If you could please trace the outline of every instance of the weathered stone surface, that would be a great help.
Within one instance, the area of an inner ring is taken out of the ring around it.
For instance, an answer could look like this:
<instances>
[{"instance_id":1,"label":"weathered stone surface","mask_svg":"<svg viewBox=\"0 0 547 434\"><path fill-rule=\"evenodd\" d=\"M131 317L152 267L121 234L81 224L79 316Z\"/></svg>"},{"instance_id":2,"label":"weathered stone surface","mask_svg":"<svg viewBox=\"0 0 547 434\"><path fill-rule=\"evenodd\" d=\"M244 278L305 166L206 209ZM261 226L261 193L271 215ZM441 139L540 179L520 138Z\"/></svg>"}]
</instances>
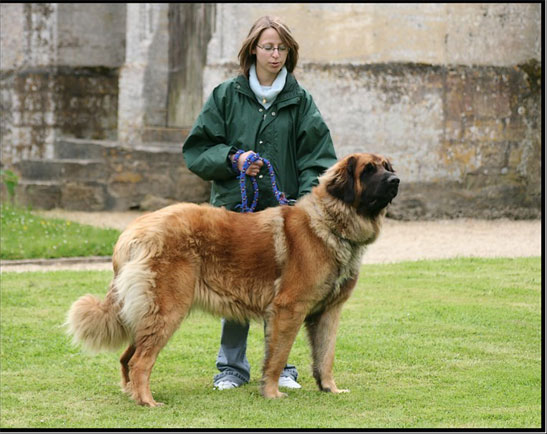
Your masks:
<instances>
[{"instance_id":1,"label":"weathered stone surface","mask_svg":"<svg viewBox=\"0 0 547 434\"><path fill-rule=\"evenodd\" d=\"M147 144L148 146L152 146L156 143L160 143L164 144L167 142L178 143L182 143L187 136L191 128L157 127L145 127L143 131L142 138L142 142Z\"/></svg>"},{"instance_id":2,"label":"weathered stone surface","mask_svg":"<svg viewBox=\"0 0 547 434\"><path fill-rule=\"evenodd\" d=\"M90 182L80 183L79 182L69 182L63 183L61 190L61 198L60 207L64 209L75 210L84 210L95 211L104 210L106 202L105 188L105 184L97 182L95 183Z\"/></svg>"},{"instance_id":3,"label":"weathered stone surface","mask_svg":"<svg viewBox=\"0 0 547 434\"><path fill-rule=\"evenodd\" d=\"M104 158L109 146L112 147L116 146L116 142L101 141L101 145L96 144L91 141L84 141L64 140L62 138L56 141L54 149L54 158L59 159L84 159L99 160Z\"/></svg>"},{"instance_id":4,"label":"weathered stone surface","mask_svg":"<svg viewBox=\"0 0 547 434\"><path fill-rule=\"evenodd\" d=\"M157 210L170 205L177 203L176 201L167 199L160 197L152 195L146 195L142 201L140 202L139 209L147 211L152 211Z\"/></svg>"},{"instance_id":5,"label":"weathered stone surface","mask_svg":"<svg viewBox=\"0 0 547 434\"><path fill-rule=\"evenodd\" d=\"M208 65L234 61L252 23L260 16L270 14L281 17L290 28L300 47L301 59L305 62L328 63L421 63L439 65L486 65L509 66L526 62L531 58L541 59L541 3L419 3L301 3L233 3L229 4L217 4L215 32L208 48Z\"/></svg>"},{"instance_id":6,"label":"weathered stone surface","mask_svg":"<svg viewBox=\"0 0 547 434\"><path fill-rule=\"evenodd\" d=\"M127 3L67 3L58 8L57 28L57 35L59 42L57 54L58 58L57 64L71 66L96 66L112 68L116 68L123 64L125 58L126 38L126 15Z\"/></svg>"},{"instance_id":7,"label":"weathered stone surface","mask_svg":"<svg viewBox=\"0 0 547 434\"><path fill-rule=\"evenodd\" d=\"M516 184L495 184L477 189L467 189L464 185L454 182L448 182L441 185L434 183L424 183L402 184L398 195L388 209L388 217L404 220L430 220L435 219L474 218L493 219L500 218L523 219L536 219L541 217L541 210L537 205L526 198L524 186ZM515 200L508 200L509 197L518 198Z\"/></svg>"},{"instance_id":8,"label":"weathered stone surface","mask_svg":"<svg viewBox=\"0 0 547 434\"><path fill-rule=\"evenodd\" d=\"M121 109L118 114L118 139L124 143L133 144L142 143L143 130L147 126L166 126L166 104L168 92L168 44L169 34L167 30L168 24L168 4L130 3L127 7L127 25L125 62L120 70L119 91L119 102Z\"/></svg>"},{"instance_id":9,"label":"weathered stone surface","mask_svg":"<svg viewBox=\"0 0 547 434\"><path fill-rule=\"evenodd\" d=\"M402 180L401 191L392 210L399 218L433 218L463 215L490 218L506 215L517 218L539 217L541 208L541 112L541 68L538 61L541 56L541 7L537 4L443 4L421 5L417 14L414 4L346 4L342 5L314 4L276 5L276 14L286 21L300 45L300 65L295 72L297 79L312 95L330 129L339 157L352 152L376 152L390 156ZM261 14L265 4L223 5L217 9L217 25L208 49L208 60L204 78L204 100L217 84L238 73L237 54L250 23Z\"/></svg>"},{"instance_id":10,"label":"weathered stone surface","mask_svg":"<svg viewBox=\"0 0 547 434\"><path fill-rule=\"evenodd\" d=\"M16 203L22 206L31 206L35 208L46 209L51 209L60 207L61 203L61 183L57 181L27 181L23 180L16 186L15 195Z\"/></svg>"},{"instance_id":11,"label":"weathered stone surface","mask_svg":"<svg viewBox=\"0 0 547 434\"><path fill-rule=\"evenodd\" d=\"M107 173L104 163L98 160L23 160L13 165L22 178L37 180L63 180L70 181L74 180L89 181L104 179Z\"/></svg>"},{"instance_id":12,"label":"weathered stone surface","mask_svg":"<svg viewBox=\"0 0 547 434\"><path fill-rule=\"evenodd\" d=\"M221 81L238 74L237 54L251 22L271 8L288 23L300 45L300 62L295 74L300 83L310 91L329 126L339 157L355 151L378 152L390 156L402 180L402 192L392 210L401 218L428 218L463 215L482 217L539 215L541 204L541 4L526 3L500 4L390 4L213 4L208 7L159 4L1 4L0 86L2 161L7 168L20 159L105 159L106 175L105 208L139 208L147 194L169 200L206 201L208 186L185 169L177 136L191 125L177 125L199 106L199 89L203 85L203 100ZM63 136L100 139L97 146L91 141L68 142L62 150L54 145ZM176 153L164 152L164 140L175 141ZM195 69L179 69L188 61ZM176 39L187 30L191 38ZM149 150L139 146L149 141Z\"/></svg>"},{"instance_id":13,"label":"weathered stone surface","mask_svg":"<svg viewBox=\"0 0 547 434\"><path fill-rule=\"evenodd\" d=\"M2 110L2 122L0 134L3 150L2 161L8 165L20 159L31 158L52 158L53 144L57 135L102 139L115 137L117 122L118 68L125 56L125 4L62 4L50 3L4 4L0 5L1 10L0 54L0 103Z\"/></svg>"},{"instance_id":14,"label":"weathered stone surface","mask_svg":"<svg viewBox=\"0 0 547 434\"><path fill-rule=\"evenodd\" d=\"M198 202L208 202L210 190L209 184L190 172L185 165L180 146L166 144L149 147L130 148L110 141L90 141L78 139L64 139L57 144L55 154L59 156L68 156L81 155L93 156L94 160L76 160L68 159L46 160L24 160L14 166L25 181L17 191L17 197L26 204L31 204L38 208L52 208L56 206L76 210L91 210L114 209L118 210L139 209L156 209L162 205L183 201ZM53 183L43 182L54 179Z\"/></svg>"},{"instance_id":15,"label":"weathered stone surface","mask_svg":"<svg viewBox=\"0 0 547 434\"><path fill-rule=\"evenodd\" d=\"M3 150L3 161L8 164L27 158L53 158L53 144L57 135L69 137L99 139L114 139L117 130L118 88L118 71L107 68L96 68L38 67L11 71L3 71L0 76L1 105L3 114L1 135Z\"/></svg>"},{"instance_id":16,"label":"weathered stone surface","mask_svg":"<svg viewBox=\"0 0 547 434\"><path fill-rule=\"evenodd\" d=\"M180 201L185 201L199 203L208 202L210 193L210 183L203 181L194 174L189 171L185 166L182 166L177 168L171 169L171 177L175 180L174 191L175 192L174 197L181 198Z\"/></svg>"}]
</instances>

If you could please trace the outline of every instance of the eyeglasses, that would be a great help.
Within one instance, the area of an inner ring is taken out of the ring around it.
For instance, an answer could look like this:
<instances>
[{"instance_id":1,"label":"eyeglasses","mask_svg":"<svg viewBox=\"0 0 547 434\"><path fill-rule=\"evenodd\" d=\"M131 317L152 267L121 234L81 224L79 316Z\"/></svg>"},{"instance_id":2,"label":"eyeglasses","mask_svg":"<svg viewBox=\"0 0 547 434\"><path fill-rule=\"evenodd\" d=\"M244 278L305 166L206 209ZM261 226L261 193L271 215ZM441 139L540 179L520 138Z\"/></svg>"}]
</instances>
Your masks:
<instances>
[{"instance_id":1,"label":"eyeglasses","mask_svg":"<svg viewBox=\"0 0 547 434\"><path fill-rule=\"evenodd\" d=\"M278 53L284 53L289 50L288 49L286 46L282 45L278 46L280 47L275 47L269 44L264 46L261 46L257 44L258 47L264 50L269 53L271 53L275 50L278 50Z\"/></svg>"}]
</instances>

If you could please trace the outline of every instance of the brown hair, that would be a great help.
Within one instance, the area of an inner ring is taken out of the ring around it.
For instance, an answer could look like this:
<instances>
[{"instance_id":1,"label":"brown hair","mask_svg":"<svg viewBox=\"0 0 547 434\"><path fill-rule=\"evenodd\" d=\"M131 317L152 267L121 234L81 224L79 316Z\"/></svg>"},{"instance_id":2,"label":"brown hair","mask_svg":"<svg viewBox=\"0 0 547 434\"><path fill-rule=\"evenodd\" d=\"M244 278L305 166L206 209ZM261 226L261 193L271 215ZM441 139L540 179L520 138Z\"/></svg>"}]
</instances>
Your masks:
<instances>
[{"instance_id":1,"label":"brown hair","mask_svg":"<svg viewBox=\"0 0 547 434\"><path fill-rule=\"evenodd\" d=\"M297 64L298 58L298 53L299 45L293 37L288 27L280 21L278 17L263 16L256 21L251 28L247 37L244 41L238 55L242 72L248 78L251 65L256 62L256 55L251 53L255 49L262 32L267 29L272 28L276 30L282 41L288 48L287 58L285 64L288 72L292 73Z\"/></svg>"}]
</instances>

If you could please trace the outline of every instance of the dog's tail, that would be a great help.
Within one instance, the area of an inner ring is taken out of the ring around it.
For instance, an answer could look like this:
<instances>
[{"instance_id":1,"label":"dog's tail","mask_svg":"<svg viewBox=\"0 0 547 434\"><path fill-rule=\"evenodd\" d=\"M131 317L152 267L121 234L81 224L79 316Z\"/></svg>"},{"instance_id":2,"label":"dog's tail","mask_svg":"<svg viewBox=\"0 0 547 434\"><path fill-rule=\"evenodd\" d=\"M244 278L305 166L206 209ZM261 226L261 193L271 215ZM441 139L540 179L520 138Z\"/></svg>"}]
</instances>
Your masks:
<instances>
[{"instance_id":1,"label":"dog's tail","mask_svg":"<svg viewBox=\"0 0 547 434\"><path fill-rule=\"evenodd\" d=\"M129 340L129 335L126 329L122 324L119 317L120 306L111 287L111 288L103 302L90 294L81 297L72 304L67 316L67 320L65 324L68 328L68 332L73 338L73 343L82 345L85 349L94 353L108 350L112 351L117 349Z\"/></svg>"}]
</instances>

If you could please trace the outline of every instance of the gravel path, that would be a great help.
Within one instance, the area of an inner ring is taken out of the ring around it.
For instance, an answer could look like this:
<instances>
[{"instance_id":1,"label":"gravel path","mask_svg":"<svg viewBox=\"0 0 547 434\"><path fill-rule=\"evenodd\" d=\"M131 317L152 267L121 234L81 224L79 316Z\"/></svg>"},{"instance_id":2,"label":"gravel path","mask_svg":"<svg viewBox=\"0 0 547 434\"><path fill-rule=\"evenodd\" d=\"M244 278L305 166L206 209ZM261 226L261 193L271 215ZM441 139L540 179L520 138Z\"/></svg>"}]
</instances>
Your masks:
<instances>
[{"instance_id":1,"label":"gravel path","mask_svg":"<svg viewBox=\"0 0 547 434\"><path fill-rule=\"evenodd\" d=\"M376 242L370 246L363 259L363 263L385 263L409 260L432 259L458 257L516 257L541 255L541 220L514 221L504 219L496 220L458 219L452 220L405 222L392 220L386 220L382 233ZM45 261L41 262L35 261L22 263L2 262L1 271L48 271L60 269L84 270L112 270L110 260L105 258L82 258ZM122 230L142 212L95 212L91 213L61 210L39 211L42 216L60 218L103 227L110 227Z\"/></svg>"}]
</instances>

